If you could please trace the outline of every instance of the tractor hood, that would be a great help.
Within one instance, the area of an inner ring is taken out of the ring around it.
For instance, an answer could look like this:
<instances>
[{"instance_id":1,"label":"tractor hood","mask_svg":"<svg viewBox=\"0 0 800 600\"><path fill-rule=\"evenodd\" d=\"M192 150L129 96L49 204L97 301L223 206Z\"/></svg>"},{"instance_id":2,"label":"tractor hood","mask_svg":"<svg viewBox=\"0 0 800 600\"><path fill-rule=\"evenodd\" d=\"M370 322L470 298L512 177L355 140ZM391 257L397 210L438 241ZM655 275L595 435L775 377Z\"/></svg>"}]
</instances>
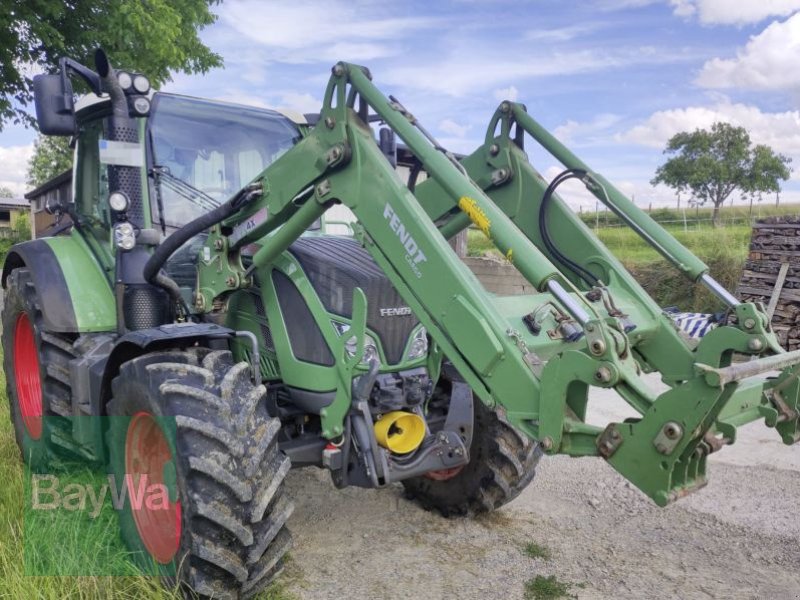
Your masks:
<instances>
[{"instance_id":1,"label":"tractor hood","mask_svg":"<svg viewBox=\"0 0 800 600\"><path fill-rule=\"evenodd\" d=\"M401 361L412 330L420 323L385 275L366 250L357 241L347 237L329 236L320 237L309 236L297 240L288 250L299 262L327 311L348 319L352 317L352 301L354 288L360 287L368 298L367 315L367 327L378 335L389 364L396 364Z\"/></svg>"}]
</instances>

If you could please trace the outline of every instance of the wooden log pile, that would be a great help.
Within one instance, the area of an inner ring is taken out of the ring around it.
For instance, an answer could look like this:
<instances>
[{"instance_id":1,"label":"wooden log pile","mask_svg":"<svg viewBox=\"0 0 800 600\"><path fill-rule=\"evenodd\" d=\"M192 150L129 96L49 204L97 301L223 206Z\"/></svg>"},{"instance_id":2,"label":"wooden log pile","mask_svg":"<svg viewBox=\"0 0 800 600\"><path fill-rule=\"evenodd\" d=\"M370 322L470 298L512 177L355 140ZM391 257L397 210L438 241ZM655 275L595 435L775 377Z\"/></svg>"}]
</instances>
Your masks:
<instances>
[{"instance_id":1,"label":"wooden log pile","mask_svg":"<svg viewBox=\"0 0 800 600\"><path fill-rule=\"evenodd\" d=\"M753 226L749 254L736 293L743 300L763 303L765 307L769 307L770 301L776 293L776 284L780 286L780 275L784 262L789 266L785 268L785 276L782 286L776 299L777 303L773 314L772 325L783 347L790 351L800 348L800 215L794 216L772 217L761 219Z\"/></svg>"}]
</instances>

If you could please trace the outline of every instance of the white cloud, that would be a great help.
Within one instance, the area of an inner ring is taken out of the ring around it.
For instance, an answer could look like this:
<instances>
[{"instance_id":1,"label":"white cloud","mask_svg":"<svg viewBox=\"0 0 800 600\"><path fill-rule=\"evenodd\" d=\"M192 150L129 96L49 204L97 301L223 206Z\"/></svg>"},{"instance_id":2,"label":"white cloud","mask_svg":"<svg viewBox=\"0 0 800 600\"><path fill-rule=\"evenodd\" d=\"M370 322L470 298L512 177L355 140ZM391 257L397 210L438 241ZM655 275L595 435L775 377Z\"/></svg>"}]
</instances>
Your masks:
<instances>
[{"instance_id":1,"label":"white cloud","mask_svg":"<svg viewBox=\"0 0 800 600\"><path fill-rule=\"evenodd\" d=\"M381 79L390 83L451 96L463 96L477 91L527 79L551 76L567 76L644 64L662 64L686 59L684 55L661 51L651 47L622 47L607 51L596 49L587 49L558 52L545 49L543 53L532 50L526 60L508 58L508 52L499 54L491 49L472 46L466 47L461 46L438 60L422 64L396 66L381 70Z\"/></svg>"},{"instance_id":2,"label":"white cloud","mask_svg":"<svg viewBox=\"0 0 800 600\"><path fill-rule=\"evenodd\" d=\"M28 162L33 153L33 143L28 145L18 146L0 147L0 187L7 187L18 196L22 196L30 187L25 182L28 165Z\"/></svg>"},{"instance_id":3,"label":"white cloud","mask_svg":"<svg viewBox=\"0 0 800 600\"><path fill-rule=\"evenodd\" d=\"M519 91L515 86L511 85L511 86L494 90L493 95L495 99L501 102L505 100L516 102L519 96Z\"/></svg>"},{"instance_id":4,"label":"white cloud","mask_svg":"<svg viewBox=\"0 0 800 600\"><path fill-rule=\"evenodd\" d=\"M796 69L800 61L800 14L796 14L784 22L774 22L759 34L750 38L744 49L738 50L736 58L729 59L715 58L705 63L695 83L708 88L785 89L800 89L800 70Z\"/></svg>"},{"instance_id":5,"label":"white cloud","mask_svg":"<svg viewBox=\"0 0 800 600\"><path fill-rule=\"evenodd\" d=\"M671 137L679 132L707 128L717 121L725 122L746 128L755 143L765 144L777 151L794 157L795 162L800 161L800 111L791 111L771 113L761 111L758 107L739 103L732 103L726 98L710 106L696 106L656 112L645 121L617 137L618 141L634 143L656 148L664 148Z\"/></svg>"},{"instance_id":6,"label":"white cloud","mask_svg":"<svg viewBox=\"0 0 800 600\"><path fill-rule=\"evenodd\" d=\"M553 133L558 139L564 143L573 143L577 145L591 145L599 142L604 143L608 141L608 130L620 121L621 117L617 115L608 113L598 115L588 122L579 122L570 120L554 129Z\"/></svg>"},{"instance_id":7,"label":"white cloud","mask_svg":"<svg viewBox=\"0 0 800 600\"><path fill-rule=\"evenodd\" d=\"M601 25L598 23L586 23L582 24L571 25L559 28L536 29L529 31L524 35L527 40L542 42L566 42L585 35L597 30Z\"/></svg>"},{"instance_id":8,"label":"white cloud","mask_svg":"<svg viewBox=\"0 0 800 600\"><path fill-rule=\"evenodd\" d=\"M295 63L343 60L365 61L397 54L402 50L393 41L402 39L409 33L431 27L439 21L432 18L387 15L387 8L376 4L365 4L340 0L330 0L322 5L314 0L275 1L265 2L258 0L231 0L220 12L220 20L239 34L263 47L269 47L272 61Z\"/></svg>"},{"instance_id":9,"label":"white cloud","mask_svg":"<svg viewBox=\"0 0 800 600\"><path fill-rule=\"evenodd\" d=\"M785 17L800 9L800 0L670 0L675 15L686 18L696 15L701 23L708 25L720 24L729 25L743 25L757 23L769 17Z\"/></svg>"},{"instance_id":10,"label":"white cloud","mask_svg":"<svg viewBox=\"0 0 800 600\"><path fill-rule=\"evenodd\" d=\"M307 93L288 92L280 95L280 100L279 107L291 109L298 112L305 113L319 113L322 107L322 100L318 99Z\"/></svg>"},{"instance_id":11,"label":"white cloud","mask_svg":"<svg viewBox=\"0 0 800 600\"><path fill-rule=\"evenodd\" d=\"M680 17L689 17L695 14L697 9L694 0L670 0L670 5L673 6L673 14Z\"/></svg>"},{"instance_id":12,"label":"white cloud","mask_svg":"<svg viewBox=\"0 0 800 600\"><path fill-rule=\"evenodd\" d=\"M466 125L462 125L450 119L444 119L439 124L438 128L443 132L459 138L463 138L472 126Z\"/></svg>"},{"instance_id":13,"label":"white cloud","mask_svg":"<svg viewBox=\"0 0 800 600\"><path fill-rule=\"evenodd\" d=\"M608 12L640 8L657 3L661 0L596 0L594 6L599 10Z\"/></svg>"}]
</instances>

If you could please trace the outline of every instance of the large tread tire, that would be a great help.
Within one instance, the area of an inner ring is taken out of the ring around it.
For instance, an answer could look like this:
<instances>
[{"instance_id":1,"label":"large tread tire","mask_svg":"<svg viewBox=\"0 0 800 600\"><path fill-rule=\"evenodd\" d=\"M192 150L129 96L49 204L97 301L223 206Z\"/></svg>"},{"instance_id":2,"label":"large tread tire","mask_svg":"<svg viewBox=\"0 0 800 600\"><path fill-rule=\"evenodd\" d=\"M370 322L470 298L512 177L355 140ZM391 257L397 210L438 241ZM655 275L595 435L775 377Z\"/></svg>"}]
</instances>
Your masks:
<instances>
[{"instance_id":1,"label":"large tread tire","mask_svg":"<svg viewBox=\"0 0 800 600\"><path fill-rule=\"evenodd\" d=\"M69 363L76 355L73 346L74 336L47 331L30 272L26 267L13 270L7 280L2 316L2 344L4 351L4 368L11 416L17 444L20 449L23 460L32 468L37 470L53 468L58 462L64 448L54 443L54 438L69 439L71 432L70 417L72 413ZM15 356L17 329L18 322L25 317L31 328L38 366L42 408L41 433L37 438L31 436L31 432L23 421L20 405L20 392L16 381Z\"/></svg>"},{"instance_id":2,"label":"large tread tire","mask_svg":"<svg viewBox=\"0 0 800 600\"><path fill-rule=\"evenodd\" d=\"M512 426L503 414L493 411L476 399L474 403L474 422L472 442L470 448L470 462L450 478L438 480L423 476L403 481L407 498L415 500L426 510L437 511L447 518L471 516L492 511L513 500L535 477L536 468L542 455L539 445Z\"/></svg>"},{"instance_id":3,"label":"large tread tire","mask_svg":"<svg viewBox=\"0 0 800 600\"><path fill-rule=\"evenodd\" d=\"M185 351L153 352L124 363L112 384L112 397L106 408L111 421L107 437L112 472L118 477L125 471L126 434L132 416L146 411L168 423L174 417L173 432L169 432L180 511L181 530L177 552L170 565L157 565L157 570L170 586L177 581L188 597L231 599L249 598L268 586L281 571L292 540L286 524L294 506L284 493L284 478L291 464L277 446L280 421L267 413L264 386L251 383L248 363L234 364L230 352L196 348ZM120 513L121 535L141 566L152 573L155 560L147 553L128 502Z\"/></svg>"}]
</instances>

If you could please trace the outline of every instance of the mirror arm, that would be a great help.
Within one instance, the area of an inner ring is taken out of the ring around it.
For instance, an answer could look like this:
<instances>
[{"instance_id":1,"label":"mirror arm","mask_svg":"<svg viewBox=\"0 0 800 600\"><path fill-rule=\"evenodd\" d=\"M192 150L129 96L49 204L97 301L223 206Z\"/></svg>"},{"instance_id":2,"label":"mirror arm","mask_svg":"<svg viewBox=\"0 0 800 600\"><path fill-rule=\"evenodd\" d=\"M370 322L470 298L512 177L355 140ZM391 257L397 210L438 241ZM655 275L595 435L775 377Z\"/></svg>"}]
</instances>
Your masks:
<instances>
[{"instance_id":1,"label":"mirror arm","mask_svg":"<svg viewBox=\"0 0 800 600\"><path fill-rule=\"evenodd\" d=\"M78 75L89 87L98 96L102 95L101 82L99 75L85 66L70 58L64 57L59 60L60 73L64 90L71 90L68 79L71 73ZM73 107L73 99L71 93L68 100L65 92L64 103L64 109L71 111Z\"/></svg>"}]
</instances>

